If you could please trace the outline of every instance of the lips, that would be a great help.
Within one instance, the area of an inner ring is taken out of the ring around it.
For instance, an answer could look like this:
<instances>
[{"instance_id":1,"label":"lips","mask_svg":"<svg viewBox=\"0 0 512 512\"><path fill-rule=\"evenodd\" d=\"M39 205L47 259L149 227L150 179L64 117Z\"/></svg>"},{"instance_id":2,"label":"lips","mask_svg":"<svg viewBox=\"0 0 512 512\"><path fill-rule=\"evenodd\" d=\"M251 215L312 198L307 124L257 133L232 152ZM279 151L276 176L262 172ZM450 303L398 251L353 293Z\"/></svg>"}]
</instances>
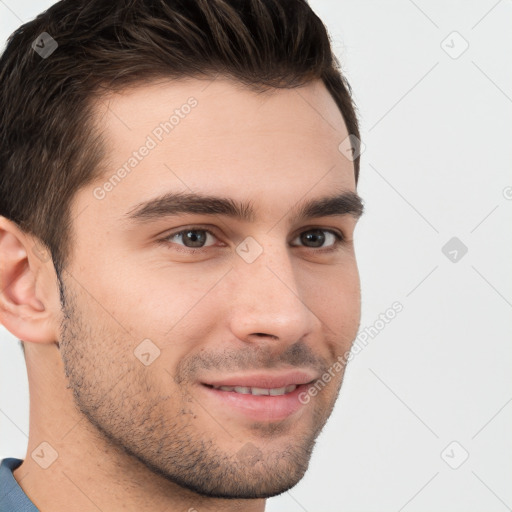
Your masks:
<instances>
[{"instance_id":1,"label":"lips","mask_svg":"<svg viewBox=\"0 0 512 512\"><path fill-rule=\"evenodd\" d=\"M217 389L221 391L234 392L242 394L249 394L257 396L281 396L293 392L298 386L293 384L288 386L279 388L261 388L257 387L235 386L209 386L213 389Z\"/></svg>"},{"instance_id":2,"label":"lips","mask_svg":"<svg viewBox=\"0 0 512 512\"><path fill-rule=\"evenodd\" d=\"M207 408L211 406L216 415L220 414L235 419L263 422L275 422L288 420L292 417L298 418L299 414L307 414L303 411L311 411L311 404L300 400L300 396L308 390L308 384L302 384L297 387L293 385L294 390L280 395L271 394L263 395L246 394L235 391L227 391L204 384L200 388L202 397L201 401Z\"/></svg>"},{"instance_id":3,"label":"lips","mask_svg":"<svg viewBox=\"0 0 512 512\"><path fill-rule=\"evenodd\" d=\"M268 393L260 393L258 390L279 390L285 388L289 388L292 386L298 386L311 383L317 378L315 373L301 370L288 371L290 372L272 373L244 374L208 379L201 383L207 386L217 388L225 387L234 388L247 388L258 391L251 394L270 394Z\"/></svg>"},{"instance_id":4,"label":"lips","mask_svg":"<svg viewBox=\"0 0 512 512\"><path fill-rule=\"evenodd\" d=\"M226 415L233 416L247 420L265 422L283 421L306 410L312 410L300 400L299 396L307 390L310 384L318 379L317 372L296 369L287 371L271 372L248 373L204 379L201 383L201 392L212 405L222 411Z\"/></svg>"}]
</instances>

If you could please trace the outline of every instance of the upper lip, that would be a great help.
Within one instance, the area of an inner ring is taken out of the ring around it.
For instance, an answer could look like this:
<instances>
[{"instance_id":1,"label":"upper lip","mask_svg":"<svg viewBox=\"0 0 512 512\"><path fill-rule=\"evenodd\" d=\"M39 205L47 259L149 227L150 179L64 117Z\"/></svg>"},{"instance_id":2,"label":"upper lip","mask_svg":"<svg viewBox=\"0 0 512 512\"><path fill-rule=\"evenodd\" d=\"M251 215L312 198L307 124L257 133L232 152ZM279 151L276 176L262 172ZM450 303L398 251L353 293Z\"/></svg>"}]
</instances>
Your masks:
<instances>
[{"instance_id":1,"label":"upper lip","mask_svg":"<svg viewBox=\"0 0 512 512\"><path fill-rule=\"evenodd\" d=\"M291 385L295 385L308 384L316 379L316 373L300 370L277 373L246 373L238 375L234 375L225 377L213 378L203 382L205 384L216 387L223 386L236 386L267 389L276 388L282 388Z\"/></svg>"}]
</instances>

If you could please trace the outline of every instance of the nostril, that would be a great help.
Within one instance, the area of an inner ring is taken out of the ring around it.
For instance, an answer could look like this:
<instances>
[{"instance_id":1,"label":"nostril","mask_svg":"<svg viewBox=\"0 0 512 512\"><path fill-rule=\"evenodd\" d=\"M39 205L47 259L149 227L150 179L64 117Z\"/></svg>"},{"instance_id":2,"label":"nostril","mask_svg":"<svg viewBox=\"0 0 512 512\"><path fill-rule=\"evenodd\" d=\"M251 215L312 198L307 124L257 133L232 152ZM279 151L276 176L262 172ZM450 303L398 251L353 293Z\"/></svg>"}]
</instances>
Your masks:
<instances>
[{"instance_id":1,"label":"nostril","mask_svg":"<svg viewBox=\"0 0 512 512\"><path fill-rule=\"evenodd\" d=\"M274 339L278 339L278 337L277 336L264 333L254 333L255 336L260 336L260 337L264 336L265 337L269 337Z\"/></svg>"}]
</instances>

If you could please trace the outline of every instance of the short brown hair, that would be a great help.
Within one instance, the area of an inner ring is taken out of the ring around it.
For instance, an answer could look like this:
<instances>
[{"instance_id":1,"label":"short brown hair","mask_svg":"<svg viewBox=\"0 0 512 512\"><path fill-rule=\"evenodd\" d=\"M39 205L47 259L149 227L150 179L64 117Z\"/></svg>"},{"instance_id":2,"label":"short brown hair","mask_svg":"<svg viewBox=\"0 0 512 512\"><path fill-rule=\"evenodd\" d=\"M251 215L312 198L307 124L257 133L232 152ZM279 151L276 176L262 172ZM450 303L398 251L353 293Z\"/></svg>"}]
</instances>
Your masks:
<instances>
[{"instance_id":1,"label":"short brown hair","mask_svg":"<svg viewBox=\"0 0 512 512\"><path fill-rule=\"evenodd\" d=\"M326 28L305 0L62 0L29 22L19 27L10 37L0 61L0 214L13 221L26 232L36 236L49 251L57 272L65 267L71 241L70 201L79 189L101 177L104 171L101 166L105 153L104 143L94 126L93 100L102 94L161 78L210 77L222 73L258 91L266 87L293 88L320 78L336 101L350 134L360 139L357 118L349 84L341 74L339 63L332 51ZM33 47L45 32L57 42L58 47L46 58ZM359 172L359 156L354 161L356 184Z\"/></svg>"}]
</instances>

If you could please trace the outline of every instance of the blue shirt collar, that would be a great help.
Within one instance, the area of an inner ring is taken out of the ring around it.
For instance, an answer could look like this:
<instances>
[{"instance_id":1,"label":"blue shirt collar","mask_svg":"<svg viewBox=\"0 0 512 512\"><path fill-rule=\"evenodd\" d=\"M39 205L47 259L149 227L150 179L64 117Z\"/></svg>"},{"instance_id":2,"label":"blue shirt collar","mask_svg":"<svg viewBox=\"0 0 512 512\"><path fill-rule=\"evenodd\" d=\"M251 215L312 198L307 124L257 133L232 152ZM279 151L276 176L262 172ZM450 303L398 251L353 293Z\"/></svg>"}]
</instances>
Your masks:
<instances>
[{"instance_id":1,"label":"blue shirt collar","mask_svg":"<svg viewBox=\"0 0 512 512\"><path fill-rule=\"evenodd\" d=\"M19 485L13 475L13 471L20 466L23 461L16 458L6 458L1 461L0 468L0 511L19 512L39 512L38 510Z\"/></svg>"}]
</instances>

